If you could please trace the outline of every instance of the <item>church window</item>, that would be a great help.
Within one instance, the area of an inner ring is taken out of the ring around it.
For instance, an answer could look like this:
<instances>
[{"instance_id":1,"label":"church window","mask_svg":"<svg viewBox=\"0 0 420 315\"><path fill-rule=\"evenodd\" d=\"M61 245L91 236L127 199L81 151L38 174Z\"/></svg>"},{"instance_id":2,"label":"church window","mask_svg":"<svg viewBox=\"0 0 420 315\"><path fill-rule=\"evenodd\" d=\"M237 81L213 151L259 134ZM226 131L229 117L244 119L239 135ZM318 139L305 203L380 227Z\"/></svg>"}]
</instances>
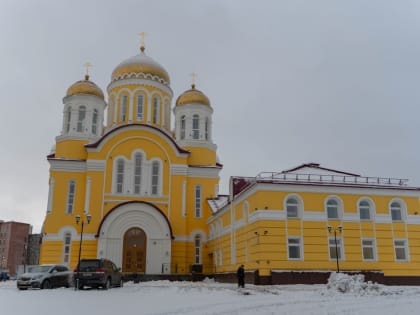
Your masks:
<instances>
[{"instance_id":1,"label":"church window","mask_svg":"<svg viewBox=\"0 0 420 315\"><path fill-rule=\"evenodd\" d=\"M375 255L376 250L375 249L375 243L374 239L362 239L362 248L363 260L370 261L374 261L376 260Z\"/></svg>"},{"instance_id":2,"label":"church window","mask_svg":"<svg viewBox=\"0 0 420 315\"><path fill-rule=\"evenodd\" d=\"M201 216L201 186L199 185L198 184L195 188L195 216L196 218L200 218Z\"/></svg>"},{"instance_id":3,"label":"church window","mask_svg":"<svg viewBox=\"0 0 420 315\"><path fill-rule=\"evenodd\" d=\"M209 138L209 121L208 117L206 117L205 122L205 140L208 140Z\"/></svg>"},{"instance_id":4,"label":"church window","mask_svg":"<svg viewBox=\"0 0 420 315\"><path fill-rule=\"evenodd\" d=\"M80 106L79 108L78 115L77 132L83 132L85 120L86 112L86 107L84 106Z\"/></svg>"},{"instance_id":5,"label":"church window","mask_svg":"<svg viewBox=\"0 0 420 315\"><path fill-rule=\"evenodd\" d=\"M123 122L126 120L127 108L127 95L123 95L122 97L121 106L121 110L120 121Z\"/></svg>"},{"instance_id":6,"label":"church window","mask_svg":"<svg viewBox=\"0 0 420 315\"><path fill-rule=\"evenodd\" d=\"M152 166L152 187L151 185L152 190L151 194L154 195L158 195L159 189L159 183L160 169L159 171L160 166L158 161L153 161Z\"/></svg>"},{"instance_id":7,"label":"church window","mask_svg":"<svg viewBox=\"0 0 420 315\"><path fill-rule=\"evenodd\" d=\"M193 124L192 129L193 135L193 139L199 139L199 115L195 114L197 115L193 115Z\"/></svg>"},{"instance_id":8,"label":"church window","mask_svg":"<svg viewBox=\"0 0 420 315\"><path fill-rule=\"evenodd\" d=\"M186 123L185 116L184 114L181 118L181 136L180 134L181 140L185 139L185 131Z\"/></svg>"},{"instance_id":9,"label":"church window","mask_svg":"<svg viewBox=\"0 0 420 315\"><path fill-rule=\"evenodd\" d=\"M136 112L137 112L136 116L138 121L142 121L143 120L143 116L144 100L143 94L138 94L137 99L137 108Z\"/></svg>"},{"instance_id":10,"label":"church window","mask_svg":"<svg viewBox=\"0 0 420 315\"><path fill-rule=\"evenodd\" d=\"M160 103L159 105L159 99L156 95L153 99L153 123L158 124L159 122L159 114L160 116L159 110Z\"/></svg>"},{"instance_id":11,"label":"church window","mask_svg":"<svg viewBox=\"0 0 420 315\"><path fill-rule=\"evenodd\" d=\"M71 107L69 107L66 112L66 116L65 131L67 133L69 133L70 129L71 117L71 111L72 111Z\"/></svg>"},{"instance_id":12,"label":"church window","mask_svg":"<svg viewBox=\"0 0 420 315\"><path fill-rule=\"evenodd\" d=\"M301 239L298 237L289 237L288 240L288 256L289 260L298 260L302 259Z\"/></svg>"},{"instance_id":13,"label":"church window","mask_svg":"<svg viewBox=\"0 0 420 315\"><path fill-rule=\"evenodd\" d=\"M342 242L342 238L338 238L338 236L336 239L332 238L329 238L329 254L330 260L336 260L338 257L338 260L342 260L343 254Z\"/></svg>"},{"instance_id":14,"label":"church window","mask_svg":"<svg viewBox=\"0 0 420 315\"><path fill-rule=\"evenodd\" d=\"M196 235L195 237L194 244L194 263L196 264L200 264L201 262L201 239L200 235Z\"/></svg>"},{"instance_id":15,"label":"church window","mask_svg":"<svg viewBox=\"0 0 420 315\"><path fill-rule=\"evenodd\" d=\"M299 204L298 200L294 197L289 197L286 202L286 207L287 217L290 218L298 218L299 214Z\"/></svg>"},{"instance_id":16,"label":"church window","mask_svg":"<svg viewBox=\"0 0 420 315\"><path fill-rule=\"evenodd\" d=\"M70 261L70 257L71 241L71 235L70 233L66 233L64 237L63 255L63 264L64 264L68 265Z\"/></svg>"},{"instance_id":17,"label":"church window","mask_svg":"<svg viewBox=\"0 0 420 315\"><path fill-rule=\"evenodd\" d=\"M400 203L396 201L395 201L391 203L390 208L392 221L402 221L402 208Z\"/></svg>"},{"instance_id":18,"label":"church window","mask_svg":"<svg viewBox=\"0 0 420 315\"><path fill-rule=\"evenodd\" d=\"M135 155L134 176L134 193L136 194L140 194L141 184L142 163L142 154L140 153L136 153Z\"/></svg>"},{"instance_id":19,"label":"church window","mask_svg":"<svg viewBox=\"0 0 420 315\"><path fill-rule=\"evenodd\" d=\"M333 198L329 198L326 204L326 210L328 219L340 219L341 214L339 202L335 199Z\"/></svg>"},{"instance_id":20,"label":"church window","mask_svg":"<svg viewBox=\"0 0 420 315\"><path fill-rule=\"evenodd\" d=\"M68 191L67 198L66 213L68 214L72 214L73 212L74 205L75 189L75 182L74 180L70 180L68 184Z\"/></svg>"},{"instance_id":21,"label":"church window","mask_svg":"<svg viewBox=\"0 0 420 315\"><path fill-rule=\"evenodd\" d=\"M97 128L98 114L98 110L96 109L93 110L92 123L92 134L96 135L97 133Z\"/></svg>"},{"instance_id":22,"label":"church window","mask_svg":"<svg viewBox=\"0 0 420 315\"><path fill-rule=\"evenodd\" d=\"M370 203L366 200L361 200L358 205L359 211L360 220L362 220L366 221L371 220L371 213L370 208L371 210Z\"/></svg>"},{"instance_id":23,"label":"church window","mask_svg":"<svg viewBox=\"0 0 420 315\"><path fill-rule=\"evenodd\" d=\"M123 159L118 159L117 162L116 182L116 192L119 193L123 193L123 189L124 173L124 164L125 164Z\"/></svg>"},{"instance_id":24,"label":"church window","mask_svg":"<svg viewBox=\"0 0 420 315\"><path fill-rule=\"evenodd\" d=\"M408 252L407 241L404 239L400 239L398 240L394 240L394 244L395 256L396 261L408 261Z\"/></svg>"}]
</instances>

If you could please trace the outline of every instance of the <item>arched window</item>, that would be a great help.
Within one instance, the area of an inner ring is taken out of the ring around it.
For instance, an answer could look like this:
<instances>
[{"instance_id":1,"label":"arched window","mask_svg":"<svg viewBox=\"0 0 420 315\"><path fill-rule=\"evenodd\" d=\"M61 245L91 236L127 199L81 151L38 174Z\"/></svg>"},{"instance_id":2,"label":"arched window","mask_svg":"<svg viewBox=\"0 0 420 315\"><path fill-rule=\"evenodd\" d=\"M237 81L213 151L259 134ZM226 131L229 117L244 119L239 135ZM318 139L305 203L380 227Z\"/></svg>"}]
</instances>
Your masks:
<instances>
[{"instance_id":1,"label":"arched window","mask_svg":"<svg viewBox=\"0 0 420 315\"><path fill-rule=\"evenodd\" d=\"M181 135L180 133L181 140L185 139L185 132L186 124L185 115L184 115L182 116L181 117L181 129L180 127Z\"/></svg>"},{"instance_id":2,"label":"arched window","mask_svg":"<svg viewBox=\"0 0 420 315\"><path fill-rule=\"evenodd\" d=\"M160 165L158 161L153 161L152 164L152 179L151 194L154 195L158 195L159 191L159 185L160 169Z\"/></svg>"},{"instance_id":3,"label":"arched window","mask_svg":"<svg viewBox=\"0 0 420 315\"><path fill-rule=\"evenodd\" d=\"M333 199L329 199L326 204L327 211L327 215L328 219L339 219L339 205L337 200Z\"/></svg>"},{"instance_id":4,"label":"arched window","mask_svg":"<svg viewBox=\"0 0 420 315\"><path fill-rule=\"evenodd\" d=\"M294 197L288 197L286 201L286 206L287 218L298 218L299 214L299 201Z\"/></svg>"},{"instance_id":5,"label":"arched window","mask_svg":"<svg viewBox=\"0 0 420 315\"><path fill-rule=\"evenodd\" d=\"M74 180L70 180L68 184L67 202L66 209L66 213L68 214L72 214L73 212L74 206L75 188L75 182Z\"/></svg>"},{"instance_id":6,"label":"arched window","mask_svg":"<svg viewBox=\"0 0 420 315\"><path fill-rule=\"evenodd\" d=\"M136 153L134 159L134 193L136 194L140 194L141 190L141 181L142 167L143 157L141 153Z\"/></svg>"},{"instance_id":7,"label":"arched window","mask_svg":"<svg viewBox=\"0 0 420 315\"><path fill-rule=\"evenodd\" d=\"M144 102L144 98L143 94L138 94L137 98L136 115L137 121L142 121L143 119L143 114Z\"/></svg>"},{"instance_id":8,"label":"arched window","mask_svg":"<svg viewBox=\"0 0 420 315\"><path fill-rule=\"evenodd\" d=\"M197 264L201 264L201 239L200 235L196 235L195 237L194 244L194 263Z\"/></svg>"},{"instance_id":9,"label":"arched window","mask_svg":"<svg viewBox=\"0 0 420 315\"><path fill-rule=\"evenodd\" d=\"M84 127L86 114L86 108L83 104L83 106L80 106L78 112L77 133L78 132L82 132L84 131Z\"/></svg>"},{"instance_id":10,"label":"arched window","mask_svg":"<svg viewBox=\"0 0 420 315\"><path fill-rule=\"evenodd\" d=\"M201 187L200 185L196 185L195 190L195 216L196 218L200 218L201 216L201 198L202 200L201 193Z\"/></svg>"},{"instance_id":11,"label":"arched window","mask_svg":"<svg viewBox=\"0 0 420 315\"><path fill-rule=\"evenodd\" d=\"M123 193L123 189L124 173L124 164L125 164L123 159L118 159L117 162L116 182L116 193Z\"/></svg>"},{"instance_id":12,"label":"arched window","mask_svg":"<svg viewBox=\"0 0 420 315\"><path fill-rule=\"evenodd\" d=\"M98 114L98 110L96 109L93 110L92 123L92 134L96 135L97 133L97 128Z\"/></svg>"},{"instance_id":13,"label":"arched window","mask_svg":"<svg viewBox=\"0 0 420 315\"><path fill-rule=\"evenodd\" d=\"M205 122L205 140L208 140L209 138L209 121L208 117L206 117Z\"/></svg>"},{"instance_id":14,"label":"arched window","mask_svg":"<svg viewBox=\"0 0 420 315\"><path fill-rule=\"evenodd\" d=\"M123 122L126 120L127 108L127 99L128 99L127 95L123 95L121 101L121 108L120 121Z\"/></svg>"},{"instance_id":15,"label":"arched window","mask_svg":"<svg viewBox=\"0 0 420 315\"><path fill-rule=\"evenodd\" d=\"M192 127L193 139L199 139L199 115L195 114L194 116L193 114L193 123Z\"/></svg>"},{"instance_id":16,"label":"arched window","mask_svg":"<svg viewBox=\"0 0 420 315\"><path fill-rule=\"evenodd\" d=\"M71 243L71 233L65 233L64 237L63 250L63 264L68 265L70 261Z\"/></svg>"},{"instance_id":17,"label":"arched window","mask_svg":"<svg viewBox=\"0 0 420 315\"><path fill-rule=\"evenodd\" d=\"M371 208L370 203L366 200L361 200L358 205L359 210L360 220L370 220L372 219L371 214Z\"/></svg>"},{"instance_id":18,"label":"arched window","mask_svg":"<svg viewBox=\"0 0 420 315\"><path fill-rule=\"evenodd\" d=\"M395 201L391 203L390 208L391 215L392 221L402 221L402 208L401 204L397 201Z\"/></svg>"},{"instance_id":19,"label":"arched window","mask_svg":"<svg viewBox=\"0 0 420 315\"><path fill-rule=\"evenodd\" d=\"M159 122L160 111L159 109L160 105L159 103L159 99L156 95L153 99L153 118L152 122L156 124L160 123Z\"/></svg>"},{"instance_id":20,"label":"arched window","mask_svg":"<svg viewBox=\"0 0 420 315\"><path fill-rule=\"evenodd\" d=\"M71 107L69 107L66 112L65 125L65 132L68 133L69 133L70 129L71 119L71 111L72 111Z\"/></svg>"}]
</instances>

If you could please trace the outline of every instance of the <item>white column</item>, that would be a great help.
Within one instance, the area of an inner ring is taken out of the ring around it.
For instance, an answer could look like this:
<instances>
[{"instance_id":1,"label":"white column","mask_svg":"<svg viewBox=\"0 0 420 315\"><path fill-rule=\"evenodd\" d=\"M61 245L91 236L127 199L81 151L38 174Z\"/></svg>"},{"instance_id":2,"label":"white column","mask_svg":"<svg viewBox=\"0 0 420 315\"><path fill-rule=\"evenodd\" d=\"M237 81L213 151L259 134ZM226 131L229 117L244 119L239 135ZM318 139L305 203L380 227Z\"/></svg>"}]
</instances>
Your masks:
<instances>
[{"instance_id":1,"label":"white column","mask_svg":"<svg viewBox=\"0 0 420 315\"><path fill-rule=\"evenodd\" d=\"M85 214L89 213L90 196L91 184L91 178L88 176L86 180L86 188L85 199L84 212Z\"/></svg>"},{"instance_id":2,"label":"white column","mask_svg":"<svg viewBox=\"0 0 420 315\"><path fill-rule=\"evenodd\" d=\"M50 180L49 191L48 196L47 213L51 213L52 211L53 196L54 190L54 185L55 181L53 177L51 177Z\"/></svg>"}]
</instances>

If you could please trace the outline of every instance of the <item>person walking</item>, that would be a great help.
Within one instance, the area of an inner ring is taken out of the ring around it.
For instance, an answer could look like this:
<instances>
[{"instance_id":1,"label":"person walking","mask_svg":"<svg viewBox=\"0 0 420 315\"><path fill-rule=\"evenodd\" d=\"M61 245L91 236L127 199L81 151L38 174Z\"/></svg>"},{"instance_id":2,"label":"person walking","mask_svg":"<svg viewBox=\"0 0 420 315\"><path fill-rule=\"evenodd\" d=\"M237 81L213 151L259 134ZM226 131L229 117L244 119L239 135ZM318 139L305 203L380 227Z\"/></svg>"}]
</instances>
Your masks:
<instances>
[{"instance_id":1,"label":"person walking","mask_svg":"<svg viewBox=\"0 0 420 315\"><path fill-rule=\"evenodd\" d=\"M237 271L238 287L238 288L242 287L243 289L245 286L245 275L244 264L240 265Z\"/></svg>"}]
</instances>

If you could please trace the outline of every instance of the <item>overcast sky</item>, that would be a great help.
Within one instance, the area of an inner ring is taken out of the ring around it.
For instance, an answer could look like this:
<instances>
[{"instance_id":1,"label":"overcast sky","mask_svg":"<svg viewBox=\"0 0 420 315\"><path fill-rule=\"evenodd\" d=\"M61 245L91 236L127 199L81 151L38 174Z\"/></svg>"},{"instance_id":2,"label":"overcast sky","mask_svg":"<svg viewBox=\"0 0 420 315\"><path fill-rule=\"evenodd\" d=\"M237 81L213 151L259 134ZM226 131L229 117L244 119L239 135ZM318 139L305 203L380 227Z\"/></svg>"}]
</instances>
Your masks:
<instances>
[{"instance_id":1,"label":"overcast sky","mask_svg":"<svg viewBox=\"0 0 420 315\"><path fill-rule=\"evenodd\" d=\"M83 78L85 61L92 62L91 79L105 91L112 71L122 61L138 53L140 38L138 32L146 32L146 53L162 65L169 73L175 101L177 96L191 85L191 72L198 72L197 87L209 97L214 111L213 137L218 147L218 154L224 166L221 176L221 193L228 193L228 178L233 175L255 176L258 172L283 170L306 162L318 162L323 166L371 176L408 178L411 185L420 186L420 151L419 147L420 97L419 81L420 67L420 2L374 0L330 1L244 1L137 1L37 0L32 1L2 0L0 4L0 78L1 112L0 135L1 144L0 165L0 219L32 223L35 232L39 232L46 210L48 190L49 165L46 158L61 129L63 104L62 99L71 84Z\"/></svg>"}]
</instances>

